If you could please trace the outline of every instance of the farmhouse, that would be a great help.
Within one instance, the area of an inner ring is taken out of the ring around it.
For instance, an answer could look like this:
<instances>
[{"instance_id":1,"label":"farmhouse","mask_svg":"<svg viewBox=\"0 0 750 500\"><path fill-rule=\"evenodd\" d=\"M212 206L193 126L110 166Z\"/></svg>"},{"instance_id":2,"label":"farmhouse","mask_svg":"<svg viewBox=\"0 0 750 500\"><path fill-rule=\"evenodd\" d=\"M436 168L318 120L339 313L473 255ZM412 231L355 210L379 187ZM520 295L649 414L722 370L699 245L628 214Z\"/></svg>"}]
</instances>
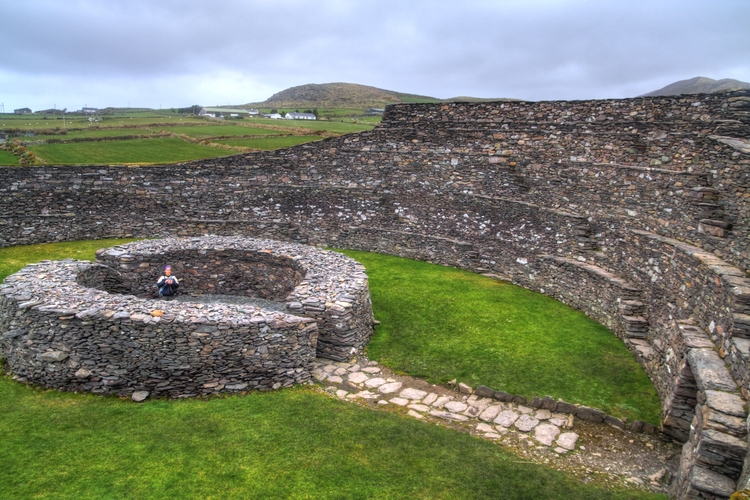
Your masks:
<instances>
[{"instance_id":1,"label":"farmhouse","mask_svg":"<svg viewBox=\"0 0 750 500\"><path fill-rule=\"evenodd\" d=\"M20 109L15 109L14 112L16 114L31 114L32 112L33 111L29 108L18 108Z\"/></svg>"},{"instance_id":2,"label":"farmhouse","mask_svg":"<svg viewBox=\"0 0 750 500\"><path fill-rule=\"evenodd\" d=\"M96 114L98 114L99 110L98 108L88 107L84 107L81 109L81 113L85 115L87 114L91 115Z\"/></svg>"},{"instance_id":3,"label":"farmhouse","mask_svg":"<svg viewBox=\"0 0 750 500\"><path fill-rule=\"evenodd\" d=\"M285 119L292 120L315 120L318 118L312 113L307 113L291 112L285 114Z\"/></svg>"}]
</instances>

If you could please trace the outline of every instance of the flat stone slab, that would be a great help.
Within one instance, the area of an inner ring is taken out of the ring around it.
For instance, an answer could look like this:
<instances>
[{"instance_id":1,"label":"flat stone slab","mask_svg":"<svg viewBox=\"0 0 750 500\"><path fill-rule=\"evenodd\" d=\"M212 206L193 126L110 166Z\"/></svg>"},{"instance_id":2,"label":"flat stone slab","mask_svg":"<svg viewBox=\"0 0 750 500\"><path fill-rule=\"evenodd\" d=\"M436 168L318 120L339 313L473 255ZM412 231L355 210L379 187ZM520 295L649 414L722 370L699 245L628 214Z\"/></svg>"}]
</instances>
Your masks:
<instances>
[{"instance_id":1,"label":"flat stone slab","mask_svg":"<svg viewBox=\"0 0 750 500\"><path fill-rule=\"evenodd\" d=\"M414 418L421 419L423 418L423 415L413 410L409 410L407 414L412 417Z\"/></svg>"},{"instance_id":2,"label":"flat stone slab","mask_svg":"<svg viewBox=\"0 0 750 500\"><path fill-rule=\"evenodd\" d=\"M540 421L537 419L528 415L522 415L514 424L516 428L522 432L529 432L535 428L539 423Z\"/></svg>"},{"instance_id":3,"label":"flat stone slab","mask_svg":"<svg viewBox=\"0 0 750 500\"><path fill-rule=\"evenodd\" d=\"M336 393L337 397L341 398L345 398L348 394L348 391L340 389L335 391L337 392Z\"/></svg>"},{"instance_id":4,"label":"flat stone slab","mask_svg":"<svg viewBox=\"0 0 750 500\"><path fill-rule=\"evenodd\" d=\"M374 388L379 387L385 384L387 380L377 377L379 378L374 378L366 380L364 384L366 387L370 388Z\"/></svg>"},{"instance_id":5,"label":"flat stone slab","mask_svg":"<svg viewBox=\"0 0 750 500\"><path fill-rule=\"evenodd\" d=\"M551 413L549 410L545 409L539 409L541 410L537 410L534 417L540 420L549 420L551 417Z\"/></svg>"},{"instance_id":6,"label":"flat stone slab","mask_svg":"<svg viewBox=\"0 0 750 500\"><path fill-rule=\"evenodd\" d=\"M438 395L435 393L430 393L422 400L423 404L430 405L431 405L438 399Z\"/></svg>"},{"instance_id":7,"label":"flat stone slab","mask_svg":"<svg viewBox=\"0 0 750 500\"><path fill-rule=\"evenodd\" d=\"M502 410L504 406L500 405L493 405L488 407L479 415L479 419L484 421L489 422L493 421Z\"/></svg>"},{"instance_id":8,"label":"flat stone slab","mask_svg":"<svg viewBox=\"0 0 750 500\"><path fill-rule=\"evenodd\" d=\"M717 411L738 417L744 418L746 415L744 408L745 403L739 395L719 391L707 390L705 393L707 405Z\"/></svg>"},{"instance_id":9,"label":"flat stone slab","mask_svg":"<svg viewBox=\"0 0 750 500\"><path fill-rule=\"evenodd\" d=\"M377 367L365 367L360 371L371 374L376 374L381 372L381 368Z\"/></svg>"},{"instance_id":10,"label":"flat stone slab","mask_svg":"<svg viewBox=\"0 0 750 500\"><path fill-rule=\"evenodd\" d=\"M395 404L399 406L405 406L411 402L407 399L395 397L389 400L390 403Z\"/></svg>"},{"instance_id":11,"label":"flat stone slab","mask_svg":"<svg viewBox=\"0 0 750 500\"><path fill-rule=\"evenodd\" d=\"M557 439L556 443L559 447L570 451L574 450L577 441L579 437L578 434L571 432L567 432L559 435Z\"/></svg>"},{"instance_id":12,"label":"flat stone slab","mask_svg":"<svg viewBox=\"0 0 750 500\"><path fill-rule=\"evenodd\" d=\"M503 427L507 428L511 426L519 419L519 414L511 410L506 410L499 413L497 417L495 418L494 423Z\"/></svg>"},{"instance_id":13,"label":"flat stone slab","mask_svg":"<svg viewBox=\"0 0 750 500\"><path fill-rule=\"evenodd\" d=\"M424 391L412 388L407 388L400 392L400 397L408 399L417 400L422 400L428 393Z\"/></svg>"},{"instance_id":14,"label":"flat stone slab","mask_svg":"<svg viewBox=\"0 0 750 500\"><path fill-rule=\"evenodd\" d=\"M546 446L550 446L554 443L555 439L559 434L560 430L558 427L548 423L542 423L538 425L534 428L535 435L535 439Z\"/></svg>"},{"instance_id":15,"label":"flat stone slab","mask_svg":"<svg viewBox=\"0 0 750 500\"><path fill-rule=\"evenodd\" d=\"M476 430L479 432L485 433L490 432L495 432L495 428L490 425L485 423L480 423L476 426Z\"/></svg>"},{"instance_id":16,"label":"flat stone slab","mask_svg":"<svg viewBox=\"0 0 750 500\"><path fill-rule=\"evenodd\" d=\"M382 385L377 388L378 392L384 394L388 394L393 393L401 389L403 383L399 382L393 382L387 383Z\"/></svg>"},{"instance_id":17,"label":"flat stone slab","mask_svg":"<svg viewBox=\"0 0 750 500\"><path fill-rule=\"evenodd\" d=\"M465 411L468 407L468 405L462 402L456 401L451 401L444 405L445 409L451 412L458 413Z\"/></svg>"},{"instance_id":18,"label":"flat stone slab","mask_svg":"<svg viewBox=\"0 0 750 500\"><path fill-rule=\"evenodd\" d=\"M447 402L451 401L451 398L446 396L440 396L433 404L433 406L437 408L442 408Z\"/></svg>"},{"instance_id":19,"label":"flat stone slab","mask_svg":"<svg viewBox=\"0 0 750 500\"><path fill-rule=\"evenodd\" d=\"M347 378L349 382L357 384L367 381L369 378L367 374L360 372L354 372L349 374Z\"/></svg>"},{"instance_id":20,"label":"flat stone slab","mask_svg":"<svg viewBox=\"0 0 750 500\"><path fill-rule=\"evenodd\" d=\"M412 404L408 405L408 408L420 412L426 412L430 410L429 406L421 404Z\"/></svg>"},{"instance_id":21,"label":"flat stone slab","mask_svg":"<svg viewBox=\"0 0 750 500\"><path fill-rule=\"evenodd\" d=\"M343 379L340 376L336 375L330 375L327 379L328 382L330 383L334 383L338 384L343 383Z\"/></svg>"},{"instance_id":22,"label":"flat stone slab","mask_svg":"<svg viewBox=\"0 0 750 500\"><path fill-rule=\"evenodd\" d=\"M691 366L696 383L701 391L714 390L733 392L737 392L737 386L726 367L724 362L715 350L711 349L690 349L686 356Z\"/></svg>"},{"instance_id":23,"label":"flat stone slab","mask_svg":"<svg viewBox=\"0 0 750 500\"><path fill-rule=\"evenodd\" d=\"M464 422L469 420L469 418L465 416L455 413L444 411L433 410L428 413L432 416L443 419Z\"/></svg>"}]
</instances>

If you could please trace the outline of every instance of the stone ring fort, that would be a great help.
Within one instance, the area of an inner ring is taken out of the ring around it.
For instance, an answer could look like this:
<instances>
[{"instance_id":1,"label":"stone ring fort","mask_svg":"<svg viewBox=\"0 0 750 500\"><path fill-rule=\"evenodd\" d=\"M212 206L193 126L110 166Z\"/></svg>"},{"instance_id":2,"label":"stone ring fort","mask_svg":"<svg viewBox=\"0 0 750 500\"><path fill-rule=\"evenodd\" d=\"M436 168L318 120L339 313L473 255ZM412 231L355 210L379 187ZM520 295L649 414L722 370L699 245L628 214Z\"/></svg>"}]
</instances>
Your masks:
<instances>
[{"instance_id":1,"label":"stone ring fort","mask_svg":"<svg viewBox=\"0 0 750 500\"><path fill-rule=\"evenodd\" d=\"M0 246L121 236L144 237L221 235L259 238L370 251L429 261L502 277L518 285L549 295L586 313L621 338L652 380L662 402L662 435L684 444L675 496L681 498L719 498L749 485L747 404L750 384L750 224L750 92L735 91L715 94L586 101L408 104L388 105L382 123L373 130L283 149L165 166L138 167L116 166L35 167L4 169L0 192ZM335 357L361 345L325 341L324 318L318 321L318 352ZM185 338L196 349L219 356L222 346L203 344L226 325L203 325L205 337ZM172 303L158 322L146 307L134 321L150 332L168 321ZM8 317L0 318L3 349L20 344ZM174 365L156 366L143 376L171 371L173 381L186 363L179 358ZM87 311L65 310L52 321L67 321ZM17 302L25 314L36 314L31 298ZM296 268L290 263L277 281L288 283ZM309 315L323 308L298 299ZM169 381L153 376L156 386L169 393ZM107 372L113 388L119 376L114 365ZM233 385L230 370L215 383ZM68 277L85 270L69 262ZM92 266L83 276L95 276L100 267Z\"/></svg>"},{"instance_id":2,"label":"stone ring fort","mask_svg":"<svg viewBox=\"0 0 750 500\"><path fill-rule=\"evenodd\" d=\"M269 390L310 380L309 364L317 355L335 359L348 359L366 344L372 331L373 319L365 268L345 255L304 245L248 238L205 237L199 238L147 240L98 251L96 263L68 260L34 264L8 278L0 288L0 317L10 318L3 335L3 355L11 372L22 378L48 387L123 395L146 392L154 396L185 397L248 389ZM183 273L180 290L187 294L219 290L224 294L283 301L284 313L245 304L214 303L209 306L193 301L153 300L154 284L165 262Z\"/></svg>"}]
</instances>

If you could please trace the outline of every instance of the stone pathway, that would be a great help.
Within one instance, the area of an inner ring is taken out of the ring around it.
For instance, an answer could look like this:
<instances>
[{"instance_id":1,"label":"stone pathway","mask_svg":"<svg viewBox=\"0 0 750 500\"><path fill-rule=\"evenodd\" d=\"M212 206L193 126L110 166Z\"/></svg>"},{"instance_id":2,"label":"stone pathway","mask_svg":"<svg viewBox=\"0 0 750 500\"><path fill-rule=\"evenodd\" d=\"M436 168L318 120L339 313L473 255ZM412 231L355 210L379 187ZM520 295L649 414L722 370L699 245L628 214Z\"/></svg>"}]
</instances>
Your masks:
<instances>
[{"instance_id":1,"label":"stone pathway","mask_svg":"<svg viewBox=\"0 0 750 500\"><path fill-rule=\"evenodd\" d=\"M606 486L634 487L665 493L678 466L680 447L655 435L634 434L614 425L584 421L571 415L514 403L503 402L473 394L472 388L462 383L456 384L454 389L429 384L421 379L395 374L375 362L361 357L351 363L335 362L319 358L315 360L312 372L314 379L325 387L326 392L342 400L395 412L427 422L450 427L492 441L512 451L525 461L544 464L571 474L586 482L594 481Z\"/></svg>"}]
</instances>

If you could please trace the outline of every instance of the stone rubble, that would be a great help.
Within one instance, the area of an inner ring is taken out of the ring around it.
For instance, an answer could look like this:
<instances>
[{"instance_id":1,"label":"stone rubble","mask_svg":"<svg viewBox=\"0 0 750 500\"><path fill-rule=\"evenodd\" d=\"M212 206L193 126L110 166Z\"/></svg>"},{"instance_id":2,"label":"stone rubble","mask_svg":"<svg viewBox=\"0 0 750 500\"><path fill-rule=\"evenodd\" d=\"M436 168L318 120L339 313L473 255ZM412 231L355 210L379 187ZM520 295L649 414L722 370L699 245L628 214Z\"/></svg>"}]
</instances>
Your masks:
<instances>
[{"instance_id":1,"label":"stone rubble","mask_svg":"<svg viewBox=\"0 0 750 500\"><path fill-rule=\"evenodd\" d=\"M662 436L654 434L632 434L614 423L606 421L607 416L601 410L560 402L561 409L573 409L574 414L558 412L548 408L534 407L509 401L505 402L479 394L495 394L481 385L475 390L465 384L451 384L459 390L450 390L440 386L431 386L422 380L402 375L394 375L387 369L370 360L360 359L356 363L334 362L317 358L311 367L314 380L326 387L326 391L340 399L398 412L415 419L454 428L497 443L538 462L559 468L589 481L596 474L604 484L643 488L665 492L677 468L678 448ZM620 450L611 443L624 440L632 455L636 451L640 456L628 464L622 464L622 470L613 470L609 465L617 460L602 460L602 455ZM545 398L533 398L530 403L539 407ZM577 419L576 408L585 418ZM346 373L346 380L335 373Z\"/></svg>"}]
</instances>

